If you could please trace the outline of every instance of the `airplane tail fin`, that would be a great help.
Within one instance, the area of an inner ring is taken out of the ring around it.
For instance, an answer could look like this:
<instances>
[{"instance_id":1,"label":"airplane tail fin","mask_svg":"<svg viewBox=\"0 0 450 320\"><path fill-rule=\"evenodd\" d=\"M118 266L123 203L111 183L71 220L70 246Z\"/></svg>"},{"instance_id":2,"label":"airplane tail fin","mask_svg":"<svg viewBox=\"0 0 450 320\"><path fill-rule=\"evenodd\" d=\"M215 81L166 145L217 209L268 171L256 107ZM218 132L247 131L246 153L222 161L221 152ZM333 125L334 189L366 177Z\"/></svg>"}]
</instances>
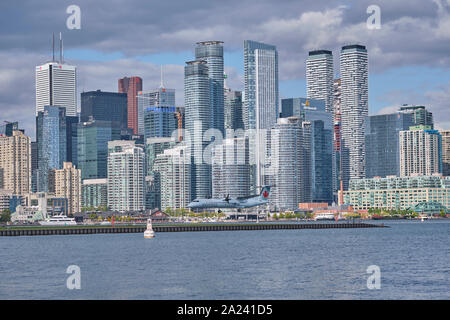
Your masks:
<instances>
[{"instance_id":1,"label":"airplane tail fin","mask_svg":"<svg viewBox=\"0 0 450 320\"><path fill-rule=\"evenodd\" d=\"M270 186L263 186L263 188L261 190L259 197L262 200L268 200L268 198L270 194Z\"/></svg>"}]
</instances>

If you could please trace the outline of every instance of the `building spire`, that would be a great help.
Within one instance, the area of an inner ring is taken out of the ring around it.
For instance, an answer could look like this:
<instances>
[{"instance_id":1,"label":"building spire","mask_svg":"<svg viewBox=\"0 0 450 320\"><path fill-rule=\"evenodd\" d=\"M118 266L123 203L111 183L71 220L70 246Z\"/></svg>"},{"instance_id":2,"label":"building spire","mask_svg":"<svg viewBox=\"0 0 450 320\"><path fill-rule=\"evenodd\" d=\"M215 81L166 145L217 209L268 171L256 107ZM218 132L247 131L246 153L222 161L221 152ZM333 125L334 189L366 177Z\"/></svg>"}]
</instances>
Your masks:
<instances>
[{"instance_id":1,"label":"building spire","mask_svg":"<svg viewBox=\"0 0 450 320\"><path fill-rule=\"evenodd\" d=\"M56 61L55 60L55 46L54 31L52 34L52 62Z\"/></svg>"},{"instance_id":2,"label":"building spire","mask_svg":"<svg viewBox=\"0 0 450 320\"><path fill-rule=\"evenodd\" d=\"M163 81L163 67L161 64L160 69L160 88L164 88Z\"/></svg>"},{"instance_id":3,"label":"building spire","mask_svg":"<svg viewBox=\"0 0 450 320\"><path fill-rule=\"evenodd\" d=\"M60 31L59 35L60 47L60 57L59 62L61 65L62 61L62 34Z\"/></svg>"}]
</instances>

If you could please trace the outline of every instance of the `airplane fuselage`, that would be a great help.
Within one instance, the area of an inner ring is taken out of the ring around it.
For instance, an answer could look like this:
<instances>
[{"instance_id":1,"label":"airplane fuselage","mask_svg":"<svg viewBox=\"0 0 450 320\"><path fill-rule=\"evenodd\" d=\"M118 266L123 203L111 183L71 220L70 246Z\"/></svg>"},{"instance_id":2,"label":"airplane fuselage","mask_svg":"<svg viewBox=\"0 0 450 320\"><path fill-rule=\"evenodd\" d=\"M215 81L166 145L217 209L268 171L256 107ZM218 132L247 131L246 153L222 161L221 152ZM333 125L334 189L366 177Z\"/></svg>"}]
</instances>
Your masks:
<instances>
[{"instance_id":1,"label":"airplane fuselage","mask_svg":"<svg viewBox=\"0 0 450 320\"><path fill-rule=\"evenodd\" d=\"M190 209L203 208L232 208L239 209L248 208L265 204L267 203L267 200L259 200L257 195L256 197L243 200L231 199L227 201L223 199L203 199L195 200L189 204Z\"/></svg>"}]
</instances>

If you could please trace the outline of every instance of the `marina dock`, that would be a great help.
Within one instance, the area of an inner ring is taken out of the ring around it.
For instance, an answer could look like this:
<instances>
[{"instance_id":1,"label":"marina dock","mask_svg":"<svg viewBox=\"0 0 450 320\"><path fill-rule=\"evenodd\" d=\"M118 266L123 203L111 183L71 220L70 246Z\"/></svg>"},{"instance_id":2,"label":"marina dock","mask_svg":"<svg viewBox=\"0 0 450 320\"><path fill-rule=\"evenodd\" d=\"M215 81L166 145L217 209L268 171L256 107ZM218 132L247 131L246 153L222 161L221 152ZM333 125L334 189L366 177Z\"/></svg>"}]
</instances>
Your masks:
<instances>
[{"instance_id":1,"label":"marina dock","mask_svg":"<svg viewBox=\"0 0 450 320\"><path fill-rule=\"evenodd\" d=\"M176 224L172 225L166 224L162 225L154 224L153 229L156 233L163 232L189 232L212 231L233 231L256 230L318 229L330 229L361 228L381 228L387 226L374 224L358 222L359 223L252 223L234 223L212 224ZM146 229L146 225L129 225L123 226L118 225L114 226L79 226L57 227L13 227L15 226L5 227L0 229L0 236L28 236L51 235L68 235L91 234L114 233L143 233Z\"/></svg>"}]
</instances>

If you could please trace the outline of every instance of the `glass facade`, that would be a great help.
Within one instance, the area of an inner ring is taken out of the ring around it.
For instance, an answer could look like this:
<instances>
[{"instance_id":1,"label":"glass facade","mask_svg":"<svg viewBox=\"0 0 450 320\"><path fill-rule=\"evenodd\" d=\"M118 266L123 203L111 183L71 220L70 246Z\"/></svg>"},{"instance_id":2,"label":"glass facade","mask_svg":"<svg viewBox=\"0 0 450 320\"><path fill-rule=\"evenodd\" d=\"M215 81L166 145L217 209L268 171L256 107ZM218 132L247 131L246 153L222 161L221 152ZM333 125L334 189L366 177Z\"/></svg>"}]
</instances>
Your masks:
<instances>
[{"instance_id":1,"label":"glass facade","mask_svg":"<svg viewBox=\"0 0 450 320\"><path fill-rule=\"evenodd\" d=\"M81 107L80 122L87 122L93 120L108 121L113 122L121 128L128 128L127 105L127 93L105 92L98 90L96 91L85 92L81 93Z\"/></svg>"},{"instance_id":2,"label":"glass facade","mask_svg":"<svg viewBox=\"0 0 450 320\"><path fill-rule=\"evenodd\" d=\"M146 154L146 206L147 209L161 208L161 186L160 173L154 169L154 163L158 155L164 153L164 150L169 149L175 146L175 143L172 138L150 138L146 140L146 146L145 150Z\"/></svg>"},{"instance_id":3,"label":"glass facade","mask_svg":"<svg viewBox=\"0 0 450 320\"><path fill-rule=\"evenodd\" d=\"M90 179L107 178L107 168L108 142L114 140L120 139L120 128L117 127L112 123L108 121L92 121L90 122L83 122L77 125L77 148L78 158L77 167L81 169L82 179Z\"/></svg>"},{"instance_id":4,"label":"glass facade","mask_svg":"<svg viewBox=\"0 0 450 320\"><path fill-rule=\"evenodd\" d=\"M400 175L399 144L399 131L406 130L414 124L413 114L403 113L389 114L370 116L367 118L365 134L366 146L366 178L371 178L376 176L381 177L385 177L391 175Z\"/></svg>"},{"instance_id":5,"label":"glass facade","mask_svg":"<svg viewBox=\"0 0 450 320\"><path fill-rule=\"evenodd\" d=\"M36 179L37 192L48 192L48 171L52 169L59 169L63 167L63 162L66 162L67 150L66 108L57 106L44 106L44 110L38 112L36 119L36 134L38 154L38 171Z\"/></svg>"},{"instance_id":6,"label":"glass facade","mask_svg":"<svg viewBox=\"0 0 450 320\"><path fill-rule=\"evenodd\" d=\"M324 100L300 98L292 98L288 99L282 99L282 104L281 117L285 118L293 116L299 118L301 122L309 122L310 130L309 134L311 153L310 165L311 175L311 190L312 202L326 202L331 203L333 200L333 166L335 163L333 160L334 149L333 148L333 129L332 114L326 111L326 105Z\"/></svg>"},{"instance_id":7,"label":"glass facade","mask_svg":"<svg viewBox=\"0 0 450 320\"><path fill-rule=\"evenodd\" d=\"M107 207L107 179L87 179L83 181L82 190L82 207L87 208L91 207L94 208L103 207Z\"/></svg>"},{"instance_id":8,"label":"glass facade","mask_svg":"<svg viewBox=\"0 0 450 320\"><path fill-rule=\"evenodd\" d=\"M221 131L224 136L224 69L223 46L223 41L206 41L204 42L198 42L195 51L195 59L206 61L210 83L210 104L212 127Z\"/></svg>"},{"instance_id":9,"label":"glass facade","mask_svg":"<svg viewBox=\"0 0 450 320\"><path fill-rule=\"evenodd\" d=\"M175 105L175 89L168 89L161 87L160 88L147 92L138 92L137 98L138 104L138 114L139 134L144 135L145 139L151 137L169 137L174 129L173 129L176 110Z\"/></svg>"},{"instance_id":10,"label":"glass facade","mask_svg":"<svg viewBox=\"0 0 450 320\"><path fill-rule=\"evenodd\" d=\"M184 87L185 89L185 119L186 129L190 136L192 162L191 185L192 188L191 193L192 199L199 198L207 198L211 196L211 166L203 161L203 152L209 143L203 140L204 133L209 129L213 127L211 114L210 95L210 80L208 70L208 66L204 60L187 62L185 69Z\"/></svg>"},{"instance_id":11,"label":"glass facade","mask_svg":"<svg viewBox=\"0 0 450 320\"><path fill-rule=\"evenodd\" d=\"M244 129L243 115L242 112L243 112L242 108L243 104L242 97L242 91L233 91L230 89L225 89L225 129L231 129L235 130L240 129Z\"/></svg>"}]
</instances>

